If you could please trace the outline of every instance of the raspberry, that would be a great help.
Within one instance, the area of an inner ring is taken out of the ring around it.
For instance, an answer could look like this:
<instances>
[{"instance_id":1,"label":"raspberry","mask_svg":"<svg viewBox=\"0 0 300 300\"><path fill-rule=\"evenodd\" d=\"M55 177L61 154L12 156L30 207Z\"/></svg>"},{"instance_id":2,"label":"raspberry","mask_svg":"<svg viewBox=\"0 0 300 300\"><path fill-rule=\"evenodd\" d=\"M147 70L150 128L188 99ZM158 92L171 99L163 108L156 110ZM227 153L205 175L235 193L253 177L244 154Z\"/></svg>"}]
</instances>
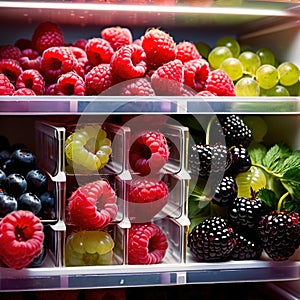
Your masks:
<instances>
[{"instance_id":1,"label":"raspberry","mask_svg":"<svg viewBox=\"0 0 300 300\"><path fill-rule=\"evenodd\" d=\"M265 209L263 203L261 199L255 197L251 198L242 197L238 197L233 200L228 209L228 218L230 223L234 228L243 229L244 231L248 231L256 229L260 220L264 213Z\"/></svg>"},{"instance_id":2,"label":"raspberry","mask_svg":"<svg viewBox=\"0 0 300 300\"><path fill-rule=\"evenodd\" d=\"M112 74L117 76L123 79L130 79L138 77L142 77L146 72L147 68L145 60L146 55L142 47L134 44L130 45L127 45L120 48L113 55L110 63L112 70Z\"/></svg>"},{"instance_id":3,"label":"raspberry","mask_svg":"<svg viewBox=\"0 0 300 300\"><path fill-rule=\"evenodd\" d=\"M142 46L146 54L147 58L151 63L156 68L166 63L175 59L176 57L176 44L171 36L167 33L162 30L158 29L151 29L146 32L142 38Z\"/></svg>"},{"instance_id":4,"label":"raspberry","mask_svg":"<svg viewBox=\"0 0 300 300\"><path fill-rule=\"evenodd\" d=\"M107 181L103 180L97 180L99 181L92 182L78 188L71 196L68 200L68 204L69 214L71 222L78 227L83 230L96 230L101 229L108 225L115 217L117 213L118 207L116 203L116 195L114 191Z\"/></svg>"},{"instance_id":5,"label":"raspberry","mask_svg":"<svg viewBox=\"0 0 300 300\"><path fill-rule=\"evenodd\" d=\"M87 95L98 95L108 88L112 85L112 77L111 68L109 64L100 64L100 65L93 67L91 71L88 72L85 78L86 94Z\"/></svg>"},{"instance_id":6,"label":"raspberry","mask_svg":"<svg viewBox=\"0 0 300 300\"><path fill-rule=\"evenodd\" d=\"M204 90L199 92L195 95L197 96L204 97L213 97L217 95L209 91L205 90Z\"/></svg>"},{"instance_id":7,"label":"raspberry","mask_svg":"<svg viewBox=\"0 0 300 300\"><path fill-rule=\"evenodd\" d=\"M100 33L103 38L109 42L112 47L114 51L116 51L121 47L125 45L131 45L133 41L131 31L127 28L117 26L115 27L110 27L103 29Z\"/></svg>"},{"instance_id":8,"label":"raspberry","mask_svg":"<svg viewBox=\"0 0 300 300\"><path fill-rule=\"evenodd\" d=\"M212 174L216 174L221 172L225 172L230 164L231 160L231 156L226 147L226 146L218 144L212 145L199 143L191 146L189 153L189 168L192 175L197 176L204 178L208 178Z\"/></svg>"},{"instance_id":9,"label":"raspberry","mask_svg":"<svg viewBox=\"0 0 300 300\"><path fill-rule=\"evenodd\" d=\"M258 234L263 247L263 248L269 257L276 261L282 261L286 260L293 255L295 251L299 246L300 232L299 217L297 213L284 211L282 212L275 211L270 214L265 215L259 222L258 230Z\"/></svg>"},{"instance_id":10,"label":"raspberry","mask_svg":"<svg viewBox=\"0 0 300 300\"><path fill-rule=\"evenodd\" d=\"M190 87L196 91L198 92L203 90L210 71L209 64L203 59L194 59L196 60L191 60L185 63L184 64L184 84Z\"/></svg>"},{"instance_id":11,"label":"raspberry","mask_svg":"<svg viewBox=\"0 0 300 300\"><path fill-rule=\"evenodd\" d=\"M120 95L123 96L154 96L155 94L150 82L147 78L139 78L129 81L124 82L120 90Z\"/></svg>"},{"instance_id":12,"label":"raspberry","mask_svg":"<svg viewBox=\"0 0 300 300\"><path fill-rule=\"evenodd\" d=\"M163 167L167 161L169 156L169 150L166 139L164 135L158 132L151 131L141 134L133 143L129 151L129 160L131 167L134 171L138 172L142 175L147 175L151 173L155 173L159 171Z\"/></svg>"},{"instance_id":13,"label":"raspberry","mask_svg":"<svg viewBox=\"0 0 300 300\"><path fill-rule=\"evenodd\" d=\"M128 264L157 264L161 262L165 255L167 250L168 246L167 238L165 234L157 225L150 223L143 224L133 224L129 230L128 245Z\"/></svg>"},{"instance_id":14,"label":"raspberry","mask_svg":"<svg viewBox=\"0 0 300 300\"><path fill-rule=\"evenodd\" d=\"M167 204L168 198L168 188L166 184L161 180L151 178L147 179L135 179L131 181L129 186L128 201L129 201L128 205L129 217L132 222L136 223L140 223L149 222L155 215L161 211L163 207Z\"/></svg>"},{"instance_id":15,"label":"raspberry","mask_svg":"<svg viewBox=\"0 0 300 300\"><path fill-rule=\"evenodd\" d=\"M257 238L253 237L249 237L237 232L235 232L235 236L236 244L231 254L231 258L234 260L248 260L259 259L261 255L263 250Z\"/></svg>"},{"instance_id":16,"label":"raspberry","mask_svg":"<svg viewBox=\"0 0 300 300\"><path fill-rule=\"evenodd\" d=\"M45 84L43 76L36 70L31 69L27 70L26 70L22 73L21 73L16 82L16 87L17 89L24 88L28 88L32 90L33 90L36 95L43 95L45 91Z\"/></svg>"},{"instance_id":17,"label":"raspberry","mask_svg":"<svg viewBox=\"0 0 300 300\"><path fill-rule=\"evenodd\" d=\"M47 85L45 89L45 95L55 95L55 89L56 83L48 85Z\"/></svg>"},{"instance_id":18,"label":"raspberry","mask_svg":"<svg viewBox=\"0 0 300 300\"><path fill-rule=\"evenodd\" d=\"M104 39L100 38L93 38L88 40L85 49L87 56L89 62L94 66L96 66L100 64L109 64L114 51L112 47L109 42Z\"/></svg>"},{"instance_id":19,"label":"raspberry","mask_svg":"<svg viewBox=\"0 0 300 300\"><path fill-rule=\"evenodd\" d=\"M0 73L0 95L5 96L5 95L10 96L14 94L15 89L13 85L10 81L6 75Z\"/></svg>"},{"instance_id":20,"label":"raspberry","mask_svg":"<svg viewBox=\"0 0 300 300\"><path fill-rule=\"evenodd\" d=\"M77 60L78 60L79 63L82 67L86 67L84 66L86 65L88 61L87 56L85 50L82 49L78 47L73 46L69 46L69 48L72 52Z\"/></svg>"},{"instance_id":21,"label":"raspberry","mask_svg":"<svg viewBox=\"0 0 300 300\"><path fill-rule=\"evenodd\" d=\"M22 55L20 59L19 58L19 62L23 70L32 69L38 70L40 73L41 69L41 57L38 52L34 50L29 48L30 49L25 49L22 51Z\"/></svg>"},{"instance_id":22,"label":"raspberry","mask_svg":"<svg viewBox=\"0 0 300 300\"><path fill-rule=\"evenodd\" d=\"M77 72L81 76L83 76L83 70L74 55L72 51L67 47L51 47L44 51L42 56L41 65L41 69L44 75L45 80L52 83L56 81L60 75L73 71Z\"/></svg>"},{"instance_id":23,"label":"raspberry","mask_svg":"<svg viewBox=\"0 0 300 300\"><path fill-rule=\"evenodd\" d=\"M27 88L23 87L25 88L21 88L17 90L13 93L13 96L34 96L36 95L34 91L31 89Z\"/></svg>"},{"instance_id":24,"label":"raspberry","mask_svg":"<svg viewBox=\"0 0 300 300\"><path fill-rule=\"evenodd\" d=\"M227 147L229 148L233 146L240 145L241 145L246 148L249 146L253 139L251 130L248 127L239 116L235 115L220 116L219 120L223 133L225 137Z\"/></svg>"},{"instance_id":25,"label":"raspberry","mask_svg":"<svg viewBox=\"0 0 300 300\"><path fill-rule=\"evenodd\" d=\"M58 95L67 95L72 96L70 95L80 96L84 96L85 94L85 83L83 79L77 73L73 72L69 72L60 76L55 87L55 94Z\"/></svg>"},{"instance_id":26,"label":"raspberry","mask_svg":"<svg viewBox=\"0 0 300 300\"><path fill-rule=\"evenodd\" d=\"M231 204L237 196L237 193L238 189L236 181L234 177L230 176L224 176L221 181L215 189L212 196L212 202L220 206L227 206Z\"/></svg>"},{"instance_id":27,"label":"raspberry","mask_svg":"<svg viewBox=\"0 0 300 300\"><path fill-rule=\"evenodd\" d=\"M21 39L19 39L15 42L15 46L19 48L22 52L25 49L33 48L32 41L29 39L19 38Z\"/></svg>"},{"instance_id":28,"label":"raspberry","mask_svg":"<svg viewBox=\"0 0 300 300\"><path fill-rule=\"evenodd\" d=\"M22 73L22 69L20 65L17 60L11 59L0 59L0 73L3 73L11 82L15 82L20 74Z\"/></svg>"},{"instance_id":29,"label":"raspberry","mask_svg":"<svg viewBox=\"0 0 300 300\"><path fill-rule=\"evenodd\" d=\"M216 261L223 261L228 260L234 248L235 244L235 235L233 230L227 223L223 218L214 216L215 217L210 217L201 223L194 227L188 236L188 246L196 260L209 262Z\"/></svg>"},{"instance_id":30,"label":"raspberry","mask_svg":"<svg viewBox=\"0 0 300 300\"><path fill-rule=\"evenodd\" d=\"M42 250L43 242L44 239L43 226L39 218L29 211L17 210L5 216L0 223L0 258L9 267L17 269L21 269L30 264L37 255L39 255Z\"/></svg>"},{"instance_id":31,"label":"raspberry","mask_svg":"<svg viewBox=\"0 0 300 300\"><path fill-rule=\"evenodd\" d=\"M87 44L87 40L85 39L81 39L83 38L76 40L72 45L75 47L82 48L80 49L85 50L86 44Z\"/></svg>"},{"instance_id":32,"label":"raspberry","mask_svg":"<svg viewBox=\"0 0 300 300\"><path fill-rule=\"evenodd\" d=\"M58 26L57 24L50 22L46 22L39 24L40 25L36 28L32 38L33 47L41 54L47 49L53 47L65 46L64 45L64 37L61 30Z\"/></svg>"},{"instance_id":33,"label":"raspberry","mask_svg":"<svg viewBox=\"0 0 300 300\"><path fill-rule=\"evenodd\" d=\"M151 79L151 84L157 95L180 95L182 90L184 77L183 76L183 63L177 59L164 64L160 67L152 74Z\"/></svg>"},{"instance_id":34,"label":"raspberry","mask_svg":"<svg viewBox=\"0 0 300 300\"><path fill-rule=\"evenodd\" d=\"M190 61L190 60L201 59L201 56L198 51L196 47L192 42L184 41L179 43L178 43L176 47L176 59L178 59L182 61L184 63Z\"/></svg>"},{"instance_id":35,"label":"raspberry","mask_svg":"<svg viewBox=\"0 0 300 300\"><path fill-rule=\"evenodd\" d=\"M7 46L2 46L0 49L0 59L3 59L8 58L13 59L17 61L19 60L21 56L22 56L21 51L18 47L11 45L5 45Z\"/></svg>"},{"instance_id":36,"label":"raspberry","mask_svg":"<svg viewBox=\"0 0 300 300\"><path fill-rule=\"evenodd\" d=\"M218 69L210 72L207 79L205 86L205 89L217 95L218 96L235 96L234 84L233 82L227 74L222 70Z\"/></svg>"}]
</instances>

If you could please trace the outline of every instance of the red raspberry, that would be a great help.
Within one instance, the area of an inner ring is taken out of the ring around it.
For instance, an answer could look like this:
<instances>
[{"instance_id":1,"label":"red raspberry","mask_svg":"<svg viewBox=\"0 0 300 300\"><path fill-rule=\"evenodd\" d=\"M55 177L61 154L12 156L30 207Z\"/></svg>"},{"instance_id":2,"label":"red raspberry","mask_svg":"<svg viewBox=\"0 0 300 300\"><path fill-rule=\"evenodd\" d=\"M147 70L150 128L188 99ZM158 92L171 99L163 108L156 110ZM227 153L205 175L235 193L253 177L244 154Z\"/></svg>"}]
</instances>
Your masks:
<instances>
[{"instance_id":1,"label":"red raspberry","mask_svg":"<svg viewBox=\"0 0 300 300\"><path fill-rule=\"evenodd\" d=\"M110 43L114 51L116 51L121 47L125 45L131 45L133 41L131 31L127 28L117 26L115 27L110 27L103 29L100 33L102 37Z\"/></svg>"},{"instance_id":2,"label":"red raspberry","mask_svg":"<svg viewBox=\"0 0 300 300\"><path fill-rule=\"evenodd\" d=\"M191 60L198 59L202 58L198 51L196 47L192 42L184 41L177 44L176 49L176 59L178 59L182 61L184 63Z\"/></svg>"},{"instance_id":3,"label":"red raspberry","mask_svg":"<svg viewBox=\"0 0 300 300\"><path fill-rule=\"evenodd\" d=\"M22 72L22 69L20 65L16 60L12 59L0 59L0 73L2 73L8 77L8 78L11 82L15 82L18 77Z\"/></svg>"},{"instance_id":4,"label":"red raspberry","mask_svg":"<svg viewBox=\"0 0 300 300\"><path fill-rule=\"evenodd\" d=\"M67 95L72 96L70 95L80 96L84 96L85 94L85 83L83 79L77 73L73 72L69 72L60 76L55 87L55 94L58 95Z\"/></svg>"},{"instance_id":5,"label":"red raspberry","mask_svg":"<svg viewBox=\"0 0 300 300\"><path fill-rule=\"evenodd\" d=\"M147 68L145 60L146 59L146 55L142 47L134 44L131 45L123 46L113 54L110 64L112 69L112 74L124 79L129 79L138 77L142 77L146 72Z\"/></svg>"},{"instance_id":6,"label":"red raspberry","mask_svg":"<svg viewBox=\"0 0 300 300\"><path fill-rule=\"evenodd\" d=\"M164 64L160 67L152 74L151 79L151 83L157 95L180 95L183 84L184 77L183 74L183 63L177 59Z\"/></svg>"},{"instance_id":7,"label":"red raspberry","mask_svg":"<svg viewBox=\"0 0 300 300\"><path fill-rule=\"evenodd\" d=\"M0 49L0 59L8 58L13 59L17 61L18 61L21 56L21 51L18 47L11 45L5 45L7 46L2 46Z\"/></svg>"},{"instance_id":8,"label":"red raspberry","mask_svg":"<svg viewBox=\"0 0 300 300\"><path fill-rule=\"evenodd\" d=\"M199 92L195 95L198 96L208 97L207 96L209 97L214 96L217 96L209 91L205 90L204 90Z\"/></svg>"},{"instance_id":9,"label":"red raspberry","mask_svg":"<svg viewBox=\"0 0 300 300\"><path fill-rule=\"evenodd\" d=\"M87 56L85 50L82 49L78 47L72 46L69 47L69 48L72 52L77 60L78 60L79 64L83 67L85 67L85 66L88 62Z\"/></svg>"},{"instance_id":10,"label":"red raspberry","mask_svg":"<svg viewBox=\"0 0 300 300\"><path fill-rule=\"evenodd\" d=\"M23 70L31 69L35 69L36 70L41 71L41 57L37 51L33 49L29 48L24 50L23 49L21 59L20 57L19 62Z\"/></svg>"},{"instance_id":11,"label":"red raspberry","mask_svg":"<svg viewBox=\"0 0 300 300\"><path fill-rule=\"evenodd\" d=\"M233 82L227 74L222 70L218 69L210 72L208 78L206 82L205 89L218 96L235 96L234 84Z\"/></svg>"},{"instance_id":12,"label":"red raspberry","mask_svg":"<svg viewBox=\"0 0 300 300\"><path fill-rule=\"evenodd\" d=\"M0 95L3 96L7 95L10 96L14 94L15 89L13 85L10 81L6 75L0 73Z\"/></svg>"},{"instance_id":13,"label":"red raspberry","mask_svg":"<svg viewBox=\"0 0 300 300\"><path fill-rule=\"evenodd\" d=\"M161 262L165 255L167 250L168 246L167 238L164 232L157 225L150 223L146 223L142 224L133 224L129 230L128 245L128 264L134 265L139 264L157 264Z\"/></svg>"},{"instance_id":14,"label":"red raspberry","mask_svg":"<svg viewBox=\"0 0 300 300\"><path fill-rule=\"evenodd\" d=\"M39 218L29 211L17 210L5 216L0 223L0 259L8 266L15 269L21 269L29 265L35 257L39 255L42 250L43 242L44 239L43 226Z\"/></svg>"},{"instance_id":15,"label":"red raspberry","mask_svg":"<svg viewBox=\"0 0 300 300\"><path fill-rule=\"evenodd\" d=\"M55 95L55 91L56 83L48 85L47 85L45 89L45 95Z\"/></svg>"},{"instance_id":16,"label":"red raspberry","mask_svg":"<svg viewBox=\"0 0 300 300\"><path fill-rule=\"evenodd\" d=\"M20 38L22 39L18 39L15 43L15 46L19 48L21 51L25 49L33 48L32 41L28 39Z\"/></svg>"},{"instance_id":17,"label":"red raspberry","mask_svg":"<svg viewBox=\"0 0 300 300\"><path fill-rule=\"evenodd\" d=\"M168 188L166 184L161 180L150 178L148 179L135 179L130 182L128 198L128 210L130 221L133 223L140 223L149 222L155 215L161 211L163 207L167 204L168 200Z\"/></svg>"},{"instance_id":18,"label":"red raspberry","mask_svg":"<svg viewBox=\"0 0 300 300\"><path fill-rule=\"evenodd\" d=\"M77 40L72 44L74 47L82 48L80 49L85 50L86 44L87 44L87 40L82 38Z\"/></svg>"},{"instance_id":19,"label":"red raspberry","mask_svg":"<svg viewBox=\"0 0 300 300\"><path fill-rule=\"evenodd\" d=\"M24 88L28 88L32 89L35 93L37 95L43 95L45 91L45 84L43 76L36 70L31 69L27 70L26 70L22 73L21 73L16 82L16 87L17 89Z\"/></svg>"},{"instance_id":20,"label":"red raspberry","mask_svg":"<svg viewBox=\"0 0 300 300\"><path fill-rule=\"evenodd\" d=\"M109 64L101 64L97 66L96 66L86 75L85 80L86 91L86 95L98 95L108 88L112 85L112 77L111 68Z\"/></svg>"},{"instance_id":21,"label":"red raspberry","mask_svg":"<svg viewBox=\"0 0 300 300\"><path fill-rule=\"evenodd\" d=\"M175 59L176 57L176 44L171 36L165 32L159 29L151 29L146 32L142 38L142 46L146 52L147 58L154 66L158 67L166 63Z\"/></svg>"},{"instance_id":22,"label":"red raspberry","mask_svg":"<svg viewBox=\"0 0 300 300\"><path fill-rule=\"evenodd\" d=\"M69 72L74 71L81 76L85 75L84 74L83 69L75 57L72 51L67 47L52 47L46 50L45 50L42 56L41 65L41 69L43 74L46 81L51 82L55 82L58 78L61 75Z\"/></svg>"},{"instance_id":23,"label":"red raspberry","mask_svg":"<svg viewBox=\"0 0 300 300\"><path fill-rule=\"evenodd\" d=\"M26 88L21 88L17 90L13 93L13 96L34 96L36 95L34 91L32 89Z\"/></svg>"},{"instance_id":24,"label":"red raspberry","mask_svg":"<svg viewBox=\"0 0 300 300\"><path fill-rule=\"evenodd\" d=\"M129 153L129 160L132 170L136 172L139 172L142 176L157 172L164 166L168 159L169 155L169 150L166 138L162 133L153 131L140 134L136 140L132 143Z\"/></svg>"},{"instance_id":25,"label":"red raspberry","mask_svg":"<svg viewBox=\"0 0 300 300\"><path fill-rule=\"evenodd\" d=\"M120 95L123 96L155 96L155 93L151 85L150 81L146 78L139 78L129 81L124 81L120 90Z\"/></svg>"},{"instance_id":26,"label":"red raspberry","mask_svg":"<svg viewBox=\"0 0 300 300\"><path fill-rule=\"evenodd\" d=\"M100 64L106 64L110 63L111 58L114 52L113 48L112 47L109 42L104 39L100 38L91 38L93 39L89 39L86 45L85 49L87 56L89 62L94 66L96 66Z\"/></svg>"},{"instance_id":27,"label":"red raspberry","mask_svg":"<svg viewBox=\"0 0 300 300\"><path fill-rule=\"evenodd\" d=\"M57 24L49 22L44 22L39 25L36 29L32 37L32 39L33 47L41 54L47 49L51 47L55 47L64 46L64 37L61 30L58 26Z\"/></svg>"},{"instance_id":28,"label":"red raspberry","mask_svg":"<svg viewBox=\"0 0 300 300\"><path fill-rule=\"evenodd\" d=\"M209 65L207 61L203 59L194 59L196 60L191 60L185 63L184 64L184 84L188 86L198 92L204 89L206 81L208 77L210 70Z\"/></svg>"},{"instance_id":29,"label":"red raspberry","mask_svg":"<svg viewBox=\"0 0 300 300\"><path fill-rule=\"evenodd\" d=\"M116 202L116 194L112 188L106 180L97 180L99 181L92 182L78 188L71 196L68 200L68 207L70 219L72 223L77 226L82 230L96 230L101 229L108 225L115 217L117 213L118 209Z\"/></svg>"}]
</instances>

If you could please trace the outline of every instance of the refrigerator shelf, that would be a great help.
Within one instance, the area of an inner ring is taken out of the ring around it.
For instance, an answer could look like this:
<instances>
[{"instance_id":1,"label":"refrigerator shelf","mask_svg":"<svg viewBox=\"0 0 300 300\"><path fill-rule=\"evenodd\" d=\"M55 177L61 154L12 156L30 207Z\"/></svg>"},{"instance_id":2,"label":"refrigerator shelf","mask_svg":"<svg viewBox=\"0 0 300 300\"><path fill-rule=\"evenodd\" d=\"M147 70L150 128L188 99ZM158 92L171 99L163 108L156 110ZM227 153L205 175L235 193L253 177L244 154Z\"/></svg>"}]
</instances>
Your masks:
<instances>
[{"instance_id":1,"label":"refrigerator shelf","mask_svg":"<svg viewBox=\"0 0 300 300\"><path fill-rule=\"evenodd\" d=\"M142 265L123 265L80 267L59 267L55 268L50 266L35 268L24 269L17 272L7 268L1 268L0 279L0 283L1 291L22 291L31 290L60 289L78 289L99 288L118 287L170 285L193 284L218 283L253 282L281 281L294 280L299 278L299 262L290 261L284 262L258 261L244 261L240 262L232 261L221 263L196 263L174 264Z\"/></svg>"}]
</instances>

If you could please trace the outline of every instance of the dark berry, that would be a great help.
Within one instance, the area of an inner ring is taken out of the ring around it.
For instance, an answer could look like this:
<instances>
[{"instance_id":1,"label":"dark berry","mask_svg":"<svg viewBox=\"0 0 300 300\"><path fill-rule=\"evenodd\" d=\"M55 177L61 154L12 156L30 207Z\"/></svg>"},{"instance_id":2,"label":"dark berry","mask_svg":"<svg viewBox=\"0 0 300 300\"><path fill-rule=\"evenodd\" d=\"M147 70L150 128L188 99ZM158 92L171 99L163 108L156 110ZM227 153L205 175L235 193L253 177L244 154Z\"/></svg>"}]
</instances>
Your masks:
<instances>
[{"instance_id":1,"label":"dark berry","mask_svg":"<svg viewBox=\"0 0 300 300\"><path fill-rule=\"evenodd\" d=\"M256 198L236 197L229 206L228 213L228 217L230 224L236 228L252 229L256 229L261 218L265 212L264 204L260 198Z\"/></svg>"},{"instance_id":2,"label":"dark berry","mask_svg":"<svg viewBox=\"0 0 300 300\"><path fill-rule=\"evenodd\" d=\"M18 149L13 152L11 156L11 160L15 168L17 168L18 172L25 176L28 172L36 167L36 158L34 154L31 151L27 150Z\"/></svg>"},{"instance_id":3,"label":"dark berry","mask_svg":"<svg viewBox=\"0 0 300 300\"><path fill-rule=\"evenodd\" d=\"M0 151L0 166L4 166L2 165L10 158L11 152L7 150L4 150Z\"/></svg>"},{"instance_id":4,"label":"dark berry","mask_svg":"<svg viewBox=\"0 0 300 300\"><path fill-rule=\"evenodd\" d=\"M233 146L240 145L244 146L246 148L249 146L252 140L252 132L239 116L235 115L230 115L226 116L223 116L219 118L220 123L224 134L227 147L229 148Z\"/></svg>"},{"instance_id":5,"label":"dark berry","mask_svg":"<svg viewBox=\"0 0 300 300\"><path fill-rule=\"evenodd\" d=\"M263 250L258 239L254 237L247 237L241 233L235 232L235 237L236 243L231 254L231 258L235 260L243 260L258 259L261 255Z\"/></svg>"},{"instance_id":6,"label":"dark berry","mask_svg":"<svg viewBox=\"0 0 300 300\"><path fill-rule=\"evenodd\" d=\"M238 189L236 181L233 176L225 176L217 187L214 191L212 198L213 203L217 204L220 206L227 206L237 197L237 193Z\"/></svg>"},{"instance_id":7,"label":"dark berry","mask_svg":"<svg viewBox=\"0 0 300 300\"><path fill-rule=\"evenodd\" d=\"M214 216L207 219L193 228L188 237L188 245L194 257L199 261L223 261L228 259L234 247L235 243L234 233L232 228L228 226L227 222L222 218Z\"/></svg>"},{"instance_id":8,"label":"dark berry","mask_svg":"<svg viewBox=\"0 0 300 300\"><path fill-rule=\"evenodd\" d=\"M6 175L4 171L0 169L0 189L3 189L4 188L4 184L6 177Z\"/></svg>"},{"instance_id":9,"label":"dark berry","mask_svg":"<svg viewBox=\"0 0 300 300\"><path fill-rule=\"evenodd\" d=\"M22 194L18 199L18 209L21 210L26 210L31 211L34 215L38 214L42 207L41 202L41 201L35 194L29 192Z\"/></svg>"},{"instance_id":10,"label":"dark berry","mask_svg":"<svg viewBox=\"0 0 300 300\"><path fill-rule=\"evenodd\" d=\"M0 195L0 217L2 218L13 211L17 210L17 205L18 207L17 201L15 197L4 192L1 192Z\"/></svg>"},{"instance_id":11,"label":"dark berry","mask_svg":"<svg viewBox=\"0 0 300 300\"><path fill-rule=\"evenodd\" d=\"M42 264L45 260L47 253L47 246L45 242L43 242L42 247L40 254L35 257L34 258L32 262L30 263L30 267L38 267L42 265Z\"/></svg>"},{"instance_id":12,"label":"dark berry","mask_svg":"<svg viewBox=\"0 0 300 300\"><path fill-rule=\"evenodd\" d=\"M191 146L189 153L189 167L191 174L204 178L208 178L210 174L215 173L225 172L225 171L230 163L231 162L230 153L228 153L226 146L218 144L214 145L203 144L199 143L201 144L196 144Z\"/></svg>"},{"instance_id":13,"label":"dark berry","mask_svg":"<svg viewBox=\"0 0 300 300\"><path fill-rule=\"evenodd\" d=\"M6 177L4 184L4 189L7 193L12 195L16 197L18 197L26 191L27 187L27 183L25 178L23 175L16 173L12 173Z\"/></svg>"},{"instance_id":14,"label":"dark berry","mask_svg":"<svg viewBox=\"0 0 300 300\"><path fill-rule=\"evenodd\" d=\"M229 151L230 151L232 159L230 166L228 170L228 173L235 175L239 174L237 173L245 172L249 170L251 166L251 159L249 154L246 148L242 146L235 146L231 147Z\"/></svg>"},{"instance_id":15,"label":"dark berry","mask_svg":"<svg viewBox=\"0 0 300 300\"><path fill-rule=\"evenodd\" d=\"M27 186L28 191L29 191L37 195L39 195L47 191L48 185L47 177L46 176L43 171L42 171L38 169L33 169L28 172L26 176Z\"/></svg>"},{"instance_id":16,"label":"dark berry","mask_svg":"<svg viewBox=\"0 0 300 300\"><path fill-rule=\"evenodd\" d=\"M279 212L275 211L270 214L264 216L259 223L258 230L258 234L264 250L269 257L276 261L283 261L287 259L294 254L295 250L299 247L300 233L299 217L297 213L289 212Z\"/></svg>"},{"instance_id":17,"label":"dark berry","mask_svg":"<svg viewBox=\"0 0 300 300\"><path fill-rule=\"evenodd\" d=\"M40 213L43 217L50 218L52 218L54 215L55 201L55 197L53 193L48 191L45 192L39 196L41 203L42 207Z\"/></svg>"}]
</instances>

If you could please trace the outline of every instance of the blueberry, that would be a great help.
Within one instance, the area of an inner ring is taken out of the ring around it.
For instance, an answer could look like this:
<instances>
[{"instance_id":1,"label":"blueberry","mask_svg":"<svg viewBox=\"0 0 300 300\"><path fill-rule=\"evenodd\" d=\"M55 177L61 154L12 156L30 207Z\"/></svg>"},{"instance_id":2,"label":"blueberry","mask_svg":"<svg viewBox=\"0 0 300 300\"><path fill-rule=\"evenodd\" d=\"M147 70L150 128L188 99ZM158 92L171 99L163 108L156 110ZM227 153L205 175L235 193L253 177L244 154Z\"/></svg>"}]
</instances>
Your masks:
<instances>
[{"instance_id":1,"label":"blueberry","mask_svg":"<svg viewBox=\"0 0 300 300\"><path fill-rule=\"evenodd\" d=\"M11 152L7 150L3 150L1 151L0 152L0 164L1 166L10 158Z\"/></svg>"},{"instance_id":2,"label":"blueberry","mask_svg":"<svg viewBox=\"0 0 300 300\"><path fill-rule=\"evenodd\" d=\"M2 192L0 194L0 216L1 218L14 211L17 210L18 203L15 197L7 194L8 193Z\"/></svg>"},{"instance_id":3,"label":"blueberry","mask_svg":"<svg viewBox=\"0 0 300 300\"><path fill-rule=\"evenodd\" d=\"M4 171L0 169L0 189L3 189L4 188L4 184L6 177L6 175Z\"/></svg>"},{"instance_id":4,"label":"blueberry","mask_svg":"<svg viewBox=\"0 0 300 300\"><path fill-rule=\"evenodd\" d=\"M26 176L27 186L28 191L29 191L37 195L39 195L47 191L48 185L47 179L46 175L40 170L38 169L34 169L30 171L29 171Z\"/></svg>"},{"instance_id":5,"label":"blueberry","mask_svg":"<svg viewBox=\"0 0 300 300\"><path fill-rule=\"evenodd\" d=\"M53 193L48 191L45 192L38 197L40 198L42 205L42 209L45 213L46 212L53 210L55 206L55 197Z\"/></svg>"},{"instance_id":6,"label":"blueberry","mask_svg":"<svg viewBox=\"0 0 300 300\"><path fill-rule=\"evenodd\" d=\"M14 163L13 163L11 159L9 159L5 161L2 167L2 168L6 175L13 174L11 173L16 173L18 172L16 167Z\"/></svg>"},{"instance_id":7,"label":"blueberry","mask_svg":"<svg viewBox=\"0 0 300 300\"><path fill-rule=\"evenodd\" d=\"M4 188L8 194L10 194L16 197L17 197L24 193L27 189L27 183L25 178L23 175L16 173L14 173L7 176L4 182Z\"/></svg>"},{"instance_id":8,"label":"blueberry","mask_svg":"<svg viewBox=\"0 0 300 300\"><path fill-rule=\"evenodd\" d=\"M36 158L34 154L29 150L25 150L19 149L17 150L16 150L12 153L10 158L14 166L18 169L19 173L20 173L25 176L28 172L36 167Z\"/></svg>"},{"instance_id":9,"label":"blueberry","mask_svg":"<svg viewBox=\"0 0 300 300\"><path fill-rule=\"evenodd\" d=\"M41 201L35 194L28 192L23 194L18 198L18 209L21 210L26 210L30 211L36 215L37 214L38 214L42 207L41 202Z\"/></svg>"}]
</instances>

